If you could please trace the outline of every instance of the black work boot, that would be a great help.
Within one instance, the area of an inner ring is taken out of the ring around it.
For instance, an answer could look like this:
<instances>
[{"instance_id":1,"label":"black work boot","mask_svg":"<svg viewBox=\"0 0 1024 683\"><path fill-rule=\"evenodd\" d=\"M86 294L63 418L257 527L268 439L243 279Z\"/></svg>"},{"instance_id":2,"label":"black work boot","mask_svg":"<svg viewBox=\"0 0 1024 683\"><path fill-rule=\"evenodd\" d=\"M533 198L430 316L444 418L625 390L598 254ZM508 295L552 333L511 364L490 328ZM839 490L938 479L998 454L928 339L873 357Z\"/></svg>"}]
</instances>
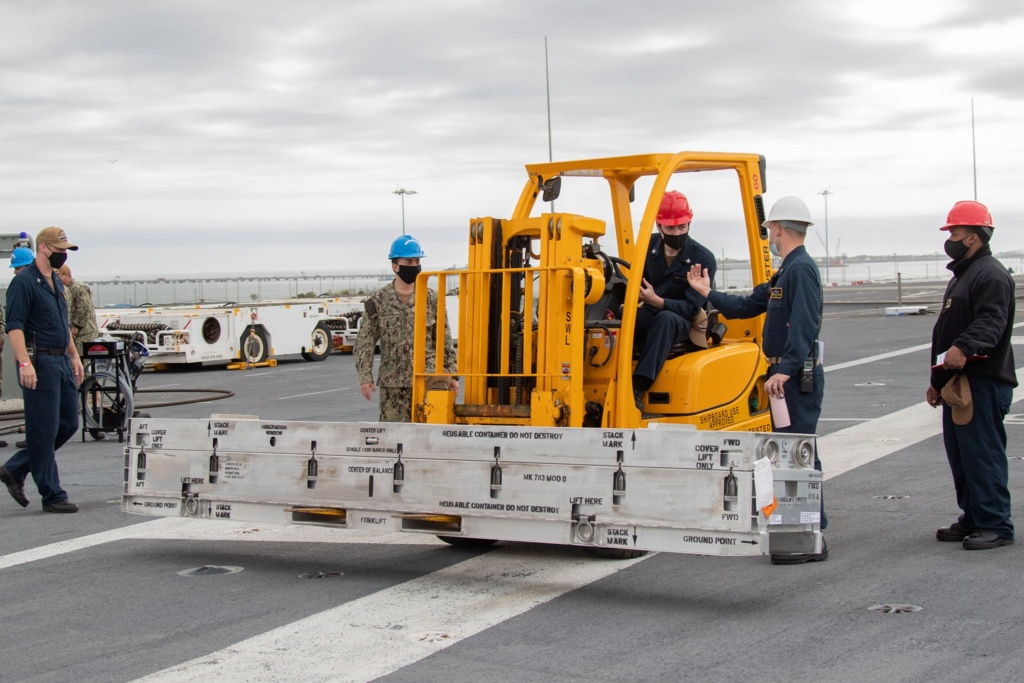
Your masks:
<instances>
[{"instance_id":1,"label":"black work boot","mask_svg":"<svg viewBox=\"0 0 1024 683\"><path fill-rule=\"evenodd\" d=\"M941 528L936 531L936 540L943 542L961 542L975 531L974 529L965 527L957 521L949 526Z\"/></svg>"},{"instance_id":2,"label":"black work boot","mask_svg":"<svg viewBox=\"0 0 1024 683\"><path fill-rule=\"evenodd\" d=\"M639 411L643 412L643 396L645 392L638 389L633 391L635 406Z\"/></svg>"},{"instance_id":3,"label":"black work boot","mask_svg":"<svg viewBox=\"0 0 1024 683\"><path fill-rule=\"evenodd\" d=\"M0 465L0 480L6 487L11 496L20 506L25 507L29 506L29 501L24 492L24 483L19 481L4 467Z\"/></svg>"},{"instance_id":4,"label":"black work boot","mask_svg":"<svg viewBox=\"0 0 1024 683\"><path fill-rule=\"evenodd\" d=\"M771 563L775 565L790 565L803 564L811 562L820 562L828 560L829 556L827 545L823 539L822 552L818 553L775 553L770 555Z\"/></svg>"}]
</instances>

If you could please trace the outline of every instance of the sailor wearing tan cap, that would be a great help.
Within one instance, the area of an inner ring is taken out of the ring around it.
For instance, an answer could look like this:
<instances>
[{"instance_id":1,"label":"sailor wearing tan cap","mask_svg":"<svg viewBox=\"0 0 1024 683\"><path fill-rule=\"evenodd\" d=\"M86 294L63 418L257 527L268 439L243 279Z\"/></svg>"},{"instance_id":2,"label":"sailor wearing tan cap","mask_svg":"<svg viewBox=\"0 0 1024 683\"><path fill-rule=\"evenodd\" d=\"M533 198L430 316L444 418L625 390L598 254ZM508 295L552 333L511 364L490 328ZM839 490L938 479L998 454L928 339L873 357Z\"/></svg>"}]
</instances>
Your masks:
<instances>
[{"instance_id":1,"label":"sailor wearing tan cap","mask_svg":"<svg viewBox=\"0 0 1024 683\"><path fill-rule=\"evenodd\" d=\"M23 389L26 430L26 447L17 451L0 469L0 480L17 503L27 508L29 501L24 491L24 482L31 472L46 512L71 513L79 511L60 484L55 452L78 431L79 401L77 387L83 379L83 367L70 333L67 303L63 294L63 284L55 271L67 260L67 252L79 249L69 241L64 229L48 226L37 235L35 260L14 277L8 289L6 330L18 367L19 382Z\"/></svg>"}]
</instances>

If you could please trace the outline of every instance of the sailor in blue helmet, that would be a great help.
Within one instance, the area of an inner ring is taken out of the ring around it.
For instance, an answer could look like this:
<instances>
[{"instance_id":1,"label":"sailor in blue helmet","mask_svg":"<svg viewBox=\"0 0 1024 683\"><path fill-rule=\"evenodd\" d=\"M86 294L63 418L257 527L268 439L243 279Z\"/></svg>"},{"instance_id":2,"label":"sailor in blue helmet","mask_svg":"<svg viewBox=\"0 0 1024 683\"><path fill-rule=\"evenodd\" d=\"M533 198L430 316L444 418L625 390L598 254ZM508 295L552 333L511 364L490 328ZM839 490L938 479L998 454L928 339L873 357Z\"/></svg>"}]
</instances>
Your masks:
<instances>
[{"instance_id":1,"label":"sailor in blue helmet","mask_svg":"<svg viewBox=\"0 0 1024 683\"><path fill-rule=\"evenodd\" d=\"M774 426L774 431L815 435L822 406L824 387L824 372L819 357L819 340L823 309L823 294L819 269L804 247L807 229L813 225L809 210L801 198L790 196L779 199L773 206L762 226L767 229L771 254L782 257L782 264L769 282L758 285L749 296L735 296L712 290L707 273L696 264L687 275L690 285L726 317L744 319L766 313L763 331L763 351L769 361L765 390L771 397L784 398L792 423L787 427ZM772 553L772 564L798 564L828 560L828 548L824 545L821 553ZM819 526L823 532L828 525L822 501ZM821 464L816 451L814 466L820 472Z\"/></svg>"},{"instance_id":2,"label":"sailor in blue helmet","mask_svg":"<svg viewBox=\"0 0 1024 683\"><path fill-rule=\"evenodd\" d=\"M15 270L15 275L34 261L34 255L31 249L26 247L17 247L12 252L10 267Z\"/></svg>"},{"instance_id":3,"label":"sailor in blue helmet","mask_svg":"<svg viewBox=\"0 0 1024 683\"><path fill-rule=\"evenodd\" d=\"M380 422L410 422L412 405L412 372L415 335L415 293L421 266L420 261L425 255L418 240L411 236L403 235L393 241L389 254L396 279L364 301L365 310L353 354L359 376L361 394L370 401L376 389L380 389ZM456 370L456 358L449 326L445 320L443 371L452 377L448 379L449 389L458 391L458 381L453 377ZM427 335L421 342L436 339L437 309L437 292L427 289ZM426 343L426 372L433 372L436 360L434 343ZM375 385L373 376L374 347L380 343L380 361Z\"/></svg>"}]
</instances>

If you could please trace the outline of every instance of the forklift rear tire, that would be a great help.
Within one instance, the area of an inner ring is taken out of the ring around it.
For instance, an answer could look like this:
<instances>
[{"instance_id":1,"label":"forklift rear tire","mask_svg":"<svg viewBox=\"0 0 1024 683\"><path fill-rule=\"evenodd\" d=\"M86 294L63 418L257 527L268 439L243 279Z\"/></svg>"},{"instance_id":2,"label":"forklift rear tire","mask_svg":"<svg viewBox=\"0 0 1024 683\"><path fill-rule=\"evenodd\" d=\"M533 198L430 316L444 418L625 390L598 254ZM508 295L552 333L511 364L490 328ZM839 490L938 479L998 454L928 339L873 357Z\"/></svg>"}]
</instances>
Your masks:
<instances>
[{"instance_id":1,"label":"forklift rear tire","mask_svg":"<svg viewBox=\"0 0 1024 683\"><path fill-rule=\"evenodd\" d=\"M494 539L486 539L472 538L457 536L450 536L438 535L437 538L453 547L469 549L480 549L493 546L497 541Z\"/></svg>"},{"instance_id":2,"label":"forklift rear tire","mask_svg":"<svg viewBox=\"0 0 1024 683\"><path fill-rule=\"evenodd\" d=\"M588 547L587 550L596 557L604 559L614 559L618 560L633 559L645 556L650 551L616 548Z\"/></svg>"}]
</instances>

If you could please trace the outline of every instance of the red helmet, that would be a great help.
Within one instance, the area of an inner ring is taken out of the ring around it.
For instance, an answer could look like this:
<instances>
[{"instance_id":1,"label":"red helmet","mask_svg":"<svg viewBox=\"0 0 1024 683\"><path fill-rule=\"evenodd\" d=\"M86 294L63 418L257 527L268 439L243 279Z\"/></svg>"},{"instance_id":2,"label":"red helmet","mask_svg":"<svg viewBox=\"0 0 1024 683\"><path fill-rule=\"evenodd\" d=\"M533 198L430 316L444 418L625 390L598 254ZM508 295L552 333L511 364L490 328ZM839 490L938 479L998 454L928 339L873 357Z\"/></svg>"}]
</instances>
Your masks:
<instances>
[{"instance_id":1,"label":"red helmet","mask_svg":"<svg viewBox=\"0 0 1024 683\"><path fill-rule=\"evenodd\" d=\"M673 226L687 224L691 222L693 214L686 197L681 193L677 191L669 191L664 194L657 216L657 223L668 226Z\"/></svg>"},{"instance_id":2,"label":"red helmet","mask_svg":"<svg viewBox=\"0 0 1024 683\"><path fill-rule=\"evenodd\" d=\"M954 227L962 226L969 227L985 227L990 229L994 228L989 210L982 203L967 200L957 202L948 214L947 223L939 230L950 230Z\"/></svg>"}]
</instances>

